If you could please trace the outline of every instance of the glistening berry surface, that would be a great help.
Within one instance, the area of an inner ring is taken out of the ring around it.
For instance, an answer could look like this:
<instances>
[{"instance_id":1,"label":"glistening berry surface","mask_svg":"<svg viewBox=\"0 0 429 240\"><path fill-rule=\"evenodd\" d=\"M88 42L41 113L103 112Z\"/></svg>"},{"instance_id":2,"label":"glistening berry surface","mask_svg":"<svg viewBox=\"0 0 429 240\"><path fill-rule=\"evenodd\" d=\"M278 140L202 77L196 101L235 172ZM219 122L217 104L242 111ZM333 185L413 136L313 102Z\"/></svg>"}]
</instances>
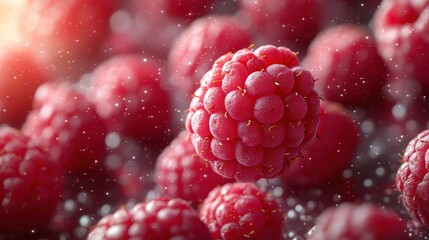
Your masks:
<instances>
[{"instance_id":1,"label":"glistening berry surface","mask_svg":"<svg viewBox=\"0 0 429 240\"><path fill-rule=\"evenodd\" d=\"M201 158L206 159L217 173L228 178L234 178L239 181L253 181L263 178L273 178L281 173L290 160L298 156L301 148L314 138L319 121L319 96L314 89L314 78L308 70L300 66L295 53L288 48L265 45L253 50L245 48L233 53L226 54L216 60L211 70L206 73L201 80L200 86L196 91L190 105L186 121L186 128L192 135L192 140L197 152Z\"/></svg>"}]
</instances>

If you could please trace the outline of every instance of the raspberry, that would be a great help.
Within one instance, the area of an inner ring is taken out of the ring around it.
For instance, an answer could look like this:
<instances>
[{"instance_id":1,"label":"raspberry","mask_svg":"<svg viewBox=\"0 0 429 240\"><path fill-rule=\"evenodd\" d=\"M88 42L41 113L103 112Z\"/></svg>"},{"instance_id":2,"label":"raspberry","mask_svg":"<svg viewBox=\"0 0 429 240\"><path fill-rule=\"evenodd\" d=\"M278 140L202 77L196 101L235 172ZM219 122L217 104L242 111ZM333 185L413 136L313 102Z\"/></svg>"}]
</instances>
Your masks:
<instances>
[{"instance_id":1,"label":"raspberry","mask_svg":"<svg viewBox=\"0 0 429 240\"><path fill-rule=\"evenodd\" d=\"M186 128L192 135L192 140L197 152L201 158L208 160L215 172L228 178L234 178L239 181L255 181L261 178L272 178L280 174L290 161L299 155L300 148L306 145L314 136L318 125L319 97L313 88L314 84L314 79L309 71L300 66L295 54L289 48L266 45L255 50L245 49L240 50L235 53L229 53L219 58L201 80L201 87L197 89L191 102L186 121Z\"/></svg>"},{"instance_id":2,"label":"raspberry","mask_svg":"<svg viewBox=\"0 0 429 240\"><path fill-rule=\"evenodd\" d=\"M215 59L227 52L236 51L250 45L250 38L248 34L234 18L229 16L215 15L210 15L198 19L194 21L180 34L171 48L169 55L168 65L170 76L169 81L179 92L179 100L184 101L188 104L192 94L198 88L198 84L202 76L209 70Z\"/></svg>"},{"instance_id":3,"label":"raspberry","mask_svg":"<svg viewBox=\"0 0 429 240\"><path fill-rule=\"evenodd\" d=\"M196 154L195 149L192 144L190 135L186 131L182 131L173 141L161 154L158 158L155 170L155 181L160 192L167 196L180 198L192 202L195 206L203 201L211 190L216 187L232 181L215 173L207 163Z\"/></svg>"},{"instance_id":4,"label":"raspberry","mask_svg":"<svg viewBox=\"0 0 429 240\"><path fill-rule=\"evenodd\" d=\"M382 88L386 82L388 77L388 71L383 60L378 54L376 46L372 36L369 30L359 25L345 24L329 28L319 33L312 42L304 59L302 65L308 68L317 80L315 86L324 98L341 103L347 106L361 106L371 104L380 97Z\"/></svg>"},{"instance_id":5,"label":"raspberry","mask_svg":"<svg viewBox=\"0 0 429 240\"><path fill-rule=\"evenodd\" d=\"M63 189L63 182L61 169L57 163L50 161L49 156L41 149L36 146L31 140L16 129L4 126L0 128L0 182L2 183L0 189L0 199L1 203L0 212L0 231L2 233L13 230L28 230L46 225L54 212L55 208L61 197Z\"/></svg>"},{"instance_id":6,"label":"raspberry","mask_svg":"<svg viewBox=\"0 0 429 240\"><path fill-rule=\"evenodd\" d=\"M429 204L429 200L427 192L429 187L427 178L429 170L428 164L426 164L428 157L427 153L429 148L429 130L424 130L413 139L409 143L406 148L402 159L403 163L398 170L396 177L396 182L397 188L401 193L401 198L405 207L414 219L429 228L429 208L427 207Z\"/></svg>"},{"instance_id":7,"label":"raspberry","mask_svg":"<svg viewBox=\"0 0 429 240\"><path fill-rule=\"evenodd\" d=\"M202 204L200 208L200 218L209 228L214 239L230 240L235 239L282 239L282 231L283 217L281 208L278 202L269 194L260 189L253 183L241 183L237 182L223 185L212 190Z\"/></svg>"},{"instance_id":8,"label":"raspberry","mask_svg":"<svg viewBox=\"0 0 429 240\"><path fill-rule=\"evenodd\" d=\"M259 42L264 42L269 41L270 44L281 43L294 48L300 48L306 46L319 31L323 26L324 10L325 0L309 0L305 1L285 0L267 0L263 1L239 0L239 13L244 17L243 21L248 22L250 27L249 31L252 33L252 38ZM262 37L265 40L258 40Z\"/></svg>"},{"instance_id":9,"label":"raspberry","mask_svg":"<svg viewBox=\"0 0 429 240\"><path fill-rule=\"evenodd\" d=\"M317 133L317 137L305 147L301 151L301 156L292 162L285 171L283 178L289 183L305 186L320 186L326 184L327 181L337 176L340 176L341 172L351 163L359 142L359 129L346 108L337 103L328 101L323 101L320 107L320 121Z\"/></svg>"},{"instance_id":10,"label":"raspberry","mask_svg":"<svg viewBox=\"0 0 429 240\"><path fill-rule=\"evenodd\" d=\"M316 227L308 239L310 240L339 239L386 239L399 240L408 239L406 232L406 228L405 224L393 211L368 203L356 204L345 202L336 207L332 207L325 210L321 213L316 221Z\"/></svg>"},{"instance_id":11,"label":"raspberry","mask_svg":"<svg viewBox=\"0 0 429 240\"><path fill-rule=\"evenodd\" d=\"M147 140L159 139L169 126L170 122L170 112L169 114L170 102L168 92L165 88L163 66L156 59L149 59L144 56L137 54L130 54L128 55L121 55L113 57L103 62L93 71L91 79L91 87L87 93L88 98L95 104L97 111L102 118L107 122L109 130L127 136Z\"/></svg>"},{"instance_id":12,"label":"raspberry","mask_svg":"<svg viewBox=\"0 0 429 240\"><path fill-rule=\"evenodd\" d=\"M107 129L104 123L97 113L94 106L86 99L85 95L77 90L74 85L67 82L50 82L42 85L36 91L34 102L34 109L29 114L22 128L23 133L33 139L35 143L46 149L53 161L58 162L66 171L81 169L85 168L100 161L104 158L106 150L105 143L105 136Z\"/></svg>"},{"instance_id":13,"label":"raspberry","mask_svg":"<svg viewBox=\"0 0 429 240\"><path fill-rule=\"evenodd\" d=\"M403 1L396 0L392 1L382 1L380 6L376 11L373 17L372 22L373 29L375 36L375 40L380 53L391 71L402 76L403 80L410 79L414 79L420 82L425 87L429 87L429 80L427 77L429 73L429 64L426 52L427 53L429 49L429 44L427 40L429 24L429 1L417 1L407 0Z\"/></svg>"},{"instance_id":14,"label":"raspberry","mask_svg":"<svg viewBox=\"0 0 429 240\"><path fill-rule=\"evenodd\" d=\"M210 233L207 228L198 217L198 212L182 199L174 198L156 198L147 202L142 202L136 205L131 209L121 208L114 213L101 219L89 234L87 240L104 239L108 240L113 239L158 239L162 240L173 239L211 239Z\"/></svg>"},{"instance_id":15,"label":"raspberry","mask_svg":"<svg viewBox=\"0 0 429 240\"><path fill-rule=\"evenodd\" d=\"M45 63L32 51L27 48L16 48L7 48L0 53L0 65L2 66L2 70L0 73L0 124L7 124L19 128L25 120L28 113L31 109L34 94L39 85L50 80L50 73L44 69Z\"/></svg>"}]
</instances>

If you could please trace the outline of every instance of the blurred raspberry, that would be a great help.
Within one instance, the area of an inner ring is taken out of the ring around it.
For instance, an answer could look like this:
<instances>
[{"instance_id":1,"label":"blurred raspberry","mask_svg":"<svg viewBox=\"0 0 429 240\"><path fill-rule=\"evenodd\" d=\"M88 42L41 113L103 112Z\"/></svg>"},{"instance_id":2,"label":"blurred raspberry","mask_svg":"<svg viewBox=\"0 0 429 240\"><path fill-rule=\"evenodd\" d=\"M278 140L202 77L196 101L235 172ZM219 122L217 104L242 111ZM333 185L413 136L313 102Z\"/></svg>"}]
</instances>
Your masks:
<instances>
[{"instance_id":1,"label":"blurred raspberry","mask_svg":"<svg viewBox=\"0 0 429 240\"><path fill-rule=\"evenodd\" d=\"M372 24L376 43L380 54L384 59L390 70L396 74L399 74L404 81L408 79L414 79L418 81L425 87L429 87L429 62L427 54L429 50L429 42L427 41L429 28L429 1L396 0L390 1L382 1L379 8L376 11L373 17Z\"/></svg>"},{"instance_id":2,"label":"blurred raspberry","mask_svg":"<svg viewBox=\"0 0 429 240\"><path fill-rule=\"evenodd\" d=\"M316 226L309 238L307 239L311 240L342 239L356 240L363 239L382 239L403 240L408 239L406 232L406 225L393 211L379 207L370 203L355 204L346 202L341 204L336 207L332 207L327 209L322 212L316 221Z\"/></svg>"},{"instance_id":3,"label":"blurred raspberry","mask_svg":"<svg viewBox=\"0 0 429 240\"><path fill-rule=\"evenodd\" d=\"M125 136L133 137L137 139L146 141L162 139L164 133L170 126L170 97L165 85L164 79L165 75L163 65L155 59L151 59L139 54L132 54L128 55L120 55L110 58L99 65L93 72L91 78L90 88L87 92L87 96L95 105L98 113L107 123L109 130Z\"/></svg>"},{"instance_id":4,"label":"blurred raspberry","mask_svg":"<svg viewBox=\"0 0 429 240\"><path fill-rule=\"evenodd\" d=\"M107 129L104 123L97 113L94 106L86 99L85 95L72 85L67 82L50 82L42 85L38 88L35 96L33 109L29 114L22 128L23 133L33 139L35 143L47 150L52 160L60 164L66 171L81 169L85 168L103 160L106 153L105 140Z\"/></svg>"},{"instance_id":5,"label":"blurred raspberry","mask_svg":"<svg viewBox=\"0 0 429 240\"><path fill-rule=\"evenodd\" d=\"M175 87L178 92L179 101L183 101L188 105L191 96L197 88L202 76L208 71L216 59L226 53L235 51L250 46L250 39L249 35L243 28L236 19L230 16L218 15L209 15L204 17L194 20L177 38L170 50L169 55L168 66L170 75L169 82Z\"/></svg>"},{"instance_id":6,"label":"blurred raspberry","mask_svg":"<svg viewBox=\"0 0 429 240\"><path fill-rule=\"evenodd\" d=\"M323 101L320 107L320 121L316 136L316 138L301 150L301 156L291 162L290 166L286 168L285 173L282 177L286 182L297 185L308 186L322 186L329 180L336 177L341 176L342 171L352 162L354 155L359 143L359 130L357 124L353 119L347 109L338 103L327 101Z\"/></svg>"},{"instance_id":7,"label":"blurred raspberry","mask_svg":"<svg viewBox=\"0 0 429 240\"><path fill-rule=\"evenodd\" d=\"M398 171L396 177L396 185L401 194L402 203L414 219L429 228L429 196L428 198L429 182L429 168L427 163L429 158L428 152L429 148L429 130L425 130L420 133L412 140L409 143L402 158L403 162Z\"/></svg>"},{"instance_id":8,"label":"blurred raspberry","mask_svg":"<svg viewBox=\"0 0 429 240\"><path fill-rule=\"evenodd\" d=\"M53 214L57 204L60 200L63 189L63 185L62 170L58 164L50 160L48 155L41 149L36 146L30 139L14 128L8 127L0 127L0 182L2 183L0 189L0 200L2 204L0 208L0 232L3 233L10 231L24 231L45 226L49 221Z\"/></svg>"},{"instance_id":9,"label":"blurred raspberry","mask_svg":"<svg viewBox=\"0 0 429 240\"><path fill-rule=\"evenodd\" d=\"M267 0L263 1L245 0L239 0L239 14L245 18L241 21L247 22L253 39L257 43L261 42L264 44L281 44L294 49L304 48L323 27L324 23L325 0L309 0L305 1L287 0Z\"/></svg>"},{"instance_id":10,"label":"blurred raspberry","mask_svg":"<svg viewBox=\"0 0 429 240\"><path fill-rule=\"evenodd\" d=\"M206 225L199 219L197 211L190 206L187 202L181 199L173 198L156 198L146 202L142 202L136 205L131 209L120 208L112 214L108 215L99 221L90 232L87 239L89 240L104 239L108 240L119 239L157 239L161 240L174 239L187 239L191 240L208 239L212 239Z\"/></svg>"},{"instance_id":11,"label":"blurred raspberry","mask_svg":"<svg viewBox=\"0 0 429 240\"><path fill-rule=\"evenodd\" d=\"M169 146L168 145L158 158L154 174L157 187L161 194L173 197L181 198L191 202L195 206L196 206L203 201L211 190L216 187L232 181L231 179L227 179L213 172L209 164L198 156L192 144L190 135L186 131L182 131Z\"/></svg>"},{"instance_id":12,"label":"blurred raspberry","mask_svg":"<svg viewBox=\"0 0 429 240\"><path fill-rule=\"evenodd\" d=\"M204 201L200 208L200 217L204 223L206 223L211 232L214 239L230 240L235 239L267 239L278 240L283 239L282 233L283 225L283 216L279 202L269 194L260 189L253 183L240 183L236 182L223 185L212 190Z\"/></svg>"},{"instance_id":13,"label":"blurred raspberry","mask_svg":"<svg viewBox=\"0 0 429 240\"><path fill-rule=\"evenodd\" d=\"M380 99L382 88L386 82L388 77L388 71L383 60L378 54L376 46L370 31L366 28L360 25L342 24L326 29L318 34L312 42L304 59L302 65L310 70L313 75L317 80L315 85L323 97L329 100L335 101L347 106L361 106L373 104Z\"/></svg>"},{"instance_id":14,"label":"blurred raspberry","mask_svg":"<svg viewBox=\"0 0 429 240\"><path fill-rule=\"evenodd\" d=\"M51 77L46 65L42 58L38 57L34 51L28 48L16 46L12 48L4 48L0 53L0 66L2 66L2 70L0 72L0 124L7 124L19 128L25 120L27 114L31 111L33 98L37 88L43 83L48 81Z\"/></svg>"},{"instance_id":15,"label":"blurred raspberry","mask_svg":"<svg viewBox=\"0 0 429 240\"><path fill-rule=\"evenodd\" d=\"M191 102L186 121L186 128L192 135L192 140L197 152L201 158L206 159L217 173L228 178L234 178L239 181L253 181L263 178L273 178L279 175L292 159L298 156L301 148L314 138L319 120L319 97L314 88L314 79L309 71L300 66L294 53L289 48L266 45L255 50L245 49L223 55L214 63L213 68L206 73L201 81L201 86L197 89Z\"/></svg>"}]
</instances>

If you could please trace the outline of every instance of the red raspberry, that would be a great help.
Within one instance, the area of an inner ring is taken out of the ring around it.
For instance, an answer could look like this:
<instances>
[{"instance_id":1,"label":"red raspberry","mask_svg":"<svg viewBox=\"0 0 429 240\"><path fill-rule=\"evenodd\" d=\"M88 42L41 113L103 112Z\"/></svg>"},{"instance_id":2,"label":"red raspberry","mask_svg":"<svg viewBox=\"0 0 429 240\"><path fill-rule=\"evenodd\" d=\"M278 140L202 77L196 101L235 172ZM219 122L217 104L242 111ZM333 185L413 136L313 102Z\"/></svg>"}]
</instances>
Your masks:
<instances>
[{"instance_id":1,"label":"red raspberry","mask_svg":"<svg viewBox=\"0 0 429 240\"><path fill-rule=\"evenodd\" d=\"M382 1L380 6L376 11L373 17L372 22L377 46L381 55L384 59L391 71L401 75L403 79L415 79L422 83L422 86L429 87L429 63L427 53L429 50L428 34L429 24L429 1L395 0L390 1Z\"/></svg>"},{"instance_id":2,"label":"red raspberry","mask_svg":"<svg viewBox=\"0 0 429 240\"><path fill-rule=\"evenodd\" d=\"M204 223L206 223L210 230L214 239L230 240L237 239L283 239L282 233L283 221L283 216L281 208L276 199L266 192L260 189L253 183L241 183L237 182L223 185L212 190L201 206L200 211L200 217Z\"/></svg>"},{"instance_id":3,"label":"red raspberry","mask_svg":"<svg viewBox=\"0 0 429 240\"><path fill-rule=\"evenodd\" d=\"M239 0L239 13L246 18L242 21L250 22L249 26L253 36L259 43L258 38L269 39L271 45L280 43L297 48L307 45L312 39L322 28L324 24L324 10L325 0L308 0L304 1L288 0L266 0L262 1L246 0Z\"/></svg>"},{"instance_id":4,"label":"red raspberry","mask_svg":"<svg viewBox=\"0 0 429 240\"><path fill-rule=\"evenodd\" d=\"M192 134L192 140L197 152L201 158L208 160L215 172L228 178L234 178L240 181L253 181L263 178L272 178L278 175L287 166L289 161L297 157L302 146L308 143L315 135L319 119L319 97L313 88L314 80L310 72L299 65L297 58L293 52L287 48L268 45L254 50L244 49L220 57L202 79L200 88L196 90L186 120L186 128Z\"/></svg>"},{"instance_id":5,"label":"red raspberry","mask_svg":"<svg viewBox=\"0 0 429 240\"><path fill-rule=\"evenodd\" d=\"M25 2L25 10L20 17L20 26L22 30L23 39L27 40L33 48L41 48L41 54L46 55L49 61L52 65L52 71L62 76L65 74L77 74L70 77L79 77L88 70L92 69L95 58L101 50L100 44L106 37L110 29L109 22L111 16L118 6L120 1L112 0L75 0L63 1L49 0L45 1L33 0L29 0Z\"/></svg>"},{"instance_id":6,"label":"red raspberry","mask_svg":"<svg viewBox=\"0 0 429 240\"><path fill-rule=\"evenodd\" d=\"M198 156L193 145L192 144L190 134L183 130L161 154L158 158L155 170L155 180L158 190L163 194L172 197L182 198L183 199L192 202L195 206L203 201L211 190L216 187L232 181L213 172L210 166L202 159Z\"/></svg>"},{"instance_id":7,"label":"red raspberry","mask_svg":"<svg viewBox=\"0 0 429 240\"><path fill-rule=\"evenodd\" d=\"M85 95L77 90L73 85L66 82L57 83L51 82L40 86L37 90L34 101L34 110L30 112L22 128L23 133L33 139L35 143L41 146L47 150L52 160L58 162L66 170L73 170L82 169L103 160L106 151L105 142L105 136L107 129L104 123L97 113L94 106L86 99Z\"/></svg>"},{"instance_id":8,"label":"red raspberry","mask_svg":"<svg viewBox=\"0 0 429 240\"><path fill-rule=\"evenodd\" d=\"M194 209L185 201L181 199L160 198L156 198L150 201L139 203L131 209L121 208L114 213L101 219L89 234L87 240L104 239L108 240L119 239L157 239L161 240L174 239L211 239L210 233L207 228L198 216L198 212Z\"/></svg>"},{"instance_id":9,"label":"red raspberry","mask_svg":"<svg viewBox=\"0 0 429 240\"><path fill-rule=\"evenodd\" d=\"M316 138L301 150L301 156L294 160L286 169L283 178L288 182L296 185L313 186L322 186L331 178L341 175L342 171L347 167L352 160L359 143L359 129L347 109L338 103L327 101L323 101L320 107L320 121Z\"/></svg>"},{"instance_id":10,"label":"red raspberry","mask_svg":"<svg viewBox=\"0 0 429 240\"><path fill-rule=\"evenodd\" d=\"M2 70L0 72L0 124L8 124L15 127L21 127L21 126L32 107L32 103L34 94L39 85L48 81L50 77L48 72L45 68L45 65L41 58L36 56L33 51L28 48L8 48L0 53L0 66L2 66Z\"/></svg>"},{"instance_id":11,"label":"red raspberry","mask_svg":"<svg viewBox=\"0 0 429 240\"><path fill-rule=\"evenodd\" d=\"M218 15L209 15L194 21L180 34L171 48L169 55L169 72L170 74L169 81L179 92L179 99L185 101L187 105L192 94L197 88L202 76L208 71L215 60L226 52L238 51L237 50L250 46L250 38L248 34L237 21L237 20L230 16Z\"/></svg>"},{"instance_id":12,"label":"red raspberry","mask_svg":"<svg viewBox=\"0 0 429 240\"><path fill-rule=\"evenodd\" d=\"M60 200L63 189L63 182L61 169L57 163L50 161L49 156L41 149L36 146L30 139L14 128L4 126L0 128L0 182L2 183L0 189L0 199L1 203L0 212L0 232L4 232L12 230L29 230L32 228L37 228L47 224L54 212L56 206Z\"/></svg>"},{"instance_id":13,"label":"red raspberry","mask_svg":"<svg viewBox=\"0 0 429 240\"><path fill-rule=\"evenodd\" d=\"M159 139L168 128L170 123L170 99L168 93L165 87L163 67L161 63L154 59L150 59L138 54L132 54L128 55L122 55L113 57L100 64L92 73L91 86L87 93L88 98L95 104L98 113L107 123L110 131L116 132L122 135L148 140Z\"/></svg>"},{"instance_id":14,"label":"red raspberry","mask_svg":"<svg viewBox=\"0 0 429 240\"><path fill-rule=\"evenodd\" d=\"M396 177L396 185L401 194L402 201L405 207L412 216L413 218L427 227L429 227L429 203L428 192L429 186L428 177L429 167L427 163L429 158L428 152L429 146L429 130L425 130L412 139L409 143L402 158L403 162L398 171Z\"/></svg>"},{"instance_id":15,"label":"red raspberry","mask_svg":"<svg viewBox=\"0 0 429 240\"><path fill-rule=\"evenodd\" d=\"M382 88L386 82L388 77L388 71L382 58L378 55L376 46L369 30L359 25L344 24L335 26L327 29L319 33L312 42L304 59L302 65L309 69L317 80L315 84L316 89L320 91L322 96L329 100L335 101L348 106L360 106L373 103L377 99L379 99Z\"/></svg>"},{"instance_id":16,"label":"red raspberry","mask_svg":"<svg viewBox=\"0 0 429 240\"><path fill-rule=\"evenodd\" d=\"M356 240L361 239L386 239L399 240L410 239L407 237L405 224L393 211L379 207L370 203L364 203L359 205L347 202L335 207L330 207L322 212L316 221L316 227L311 235L310 234L309 240L342 239Z\"/></svg>"}]
</instances>

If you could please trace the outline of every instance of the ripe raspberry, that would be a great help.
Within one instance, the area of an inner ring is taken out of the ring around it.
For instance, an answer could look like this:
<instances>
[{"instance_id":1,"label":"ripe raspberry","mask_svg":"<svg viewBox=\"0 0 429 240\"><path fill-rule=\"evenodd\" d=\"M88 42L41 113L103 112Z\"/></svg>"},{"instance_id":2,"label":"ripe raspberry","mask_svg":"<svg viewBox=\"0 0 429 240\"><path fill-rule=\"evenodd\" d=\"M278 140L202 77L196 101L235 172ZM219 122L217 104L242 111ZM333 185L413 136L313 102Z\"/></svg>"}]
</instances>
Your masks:
<instances>
[{"instance_id":1,"label":"ripe raspberry","mask_svg":"<svg viewBox=\"0 0 429 240\"><path fill-rule=\"evenodd\" d=\"M192 94L197 88L202 76L209 70L215 60L226 52L238 51L237 50L250 46L250 38L248 34L237 21L232 16L210 15L198 19L192 22L179 36L171 48L169 55L168 65L170 76L169 81L178 91L180 101L184 101L188 105Z\"/></svg>"},{"instance_id":2,"label":"ripe raspberry","mask_svg":"<svg viewBox=\"0 0 429 240\"><path fill-rule=\"evenodd\" d=\"M346 202L336 207L332 207L327 209L322 212L316 221L316 227L313 233L310 235L309 240L342 239L358 240L359 239L384 239L401 240L408 239L406 232L406 228L405 224L394 212L370 203L365 203L358 205Z\"/></svg>"},{"instance_id":3,"label":"ripe raspberry","mask_svg":"<svg viewBox=\"0 0 429 240\"><path fill-rule=\"evenodd\" d=\"M102 63L92 72L91 87L88 91L88 97L95 105L98 113L107 123L110 130L126 136L148 140L159 139L169 126L170 122L170 112L169 114L170 102L168 92L165 88L163 66L156 59L149 59L137 54L131 54L112 57Z\"/></svg>"},{"instance_id":4,"label":"ripe raspberry","mask_svg":"<svg viewBox=\"0 0 429 240\"><path fill-rule=\"evenodd\" d=\"M283 239L282 236L283 217L281 208L278 202L269 194L260 189L253 183L241 183L237 182L223 185L212 190L201 206L200 211L200 218L209 228L214 239L230 240L237 239Z\"/></svg>"},{"instance_id":5,"label":"ripe raspberry","mask_svg":"<svg viewBox=\"0 0 429 240\"><path fill-rule=\"evenodd\" d=\"M304 1L286 0L267 0L263 1L243 0L239 0L239 12L246 18L242 21L250 22L249 26L253 38L268 38L271 44L279 43L294 47L294 49L308 44L318 32L322 29L324 22L324 10L325 0L308 0Z\"/></svg>"},{"instance_id":6,"label":"ripe raspberry","mask_svg":"<svg viewBox=\"0 0 429 240\"><path fill-rule=\"evenodd\" d=\"M104 239L108 240L119 239L158 239L162 240L173 239L211 239L210 233L207 228L198 216L198 212L194 209L184 200L176 198L171 199L167 198L156 198L150 201L139 203L131 209L121 208L114 213L101 219L88 235L88 240Z\"/></svg>"},{"instance_id":7,"label":"ripe raspberry","mask_svg":"<svg viewBox=\"0 0 429 240\"><path fill-rule=\"evenodd\" d=\"M195 206L203 201L211 190L216 187L232 181L213 172L212 168L202 159L197 154L193 145L192 144L190 134L183 130L161 154L157 160L155 171L155 182L160 193L168 196L180 198L192 202Z\"/></svg>"},{"instance_id":8,"label":"ripe raspberry","mask_svg":"<svg viewBox=\"0 0 429 240\"><path fill-rule=\"evenodd\" d=\"M107 129L104 123L96 112L95 108L86 98L84 94L75 89L73 85L66 82L57 83L51 82L41 85L36 92L34 102L34 109L28 116L22 128L23 133L33 139L35 143L46 149L53 161L57 162L66 170L73 170L82 169L103 160L106 151L105 142L105 136Z\"/></svg>"},{"instance_id":9,"label":"ripe raspberry","mask_svg":"<svg viewBox=\"0 0 429 240\"><path fill-rule=\"evenodd\" d=\"M319 97L313 88L314 80L310 72L300 66L294 52L284 47L277 47L266 45L255 50L245 49L240 50L235 53L229 53L219 58L214 64L212 69L206 73L202 79L200 88L196 90L186 120L186 128L192 135L192 140L197 152L201 158L208 160L215 172L228 178L234 178L239 181L253 181L263 178L272 178L278 175L287 166L289 161L298 156L300 148L314 138L319 120Z\"/></svg>"},{"instance_id":10,"label":"ripe raspberry","mask_svg":"<svg viewBox=\"0 0 429 240\"><path fill-rule=\"evenodd\" d=\"M304 59L302 65L308 68L317 80L315 86L324 98L341 103L347 106L362 106L366 104L371 104L380 97L382 88L386 82L388 77L388 71L382 58L378 55L376 46L369 30L359 25L344 24L329 28L319 33L312 42Z\"/></svg>"},{"instance_id":11,"label":"ripe raspberry","mask_svg":"<svg viewBox=\"0 0 429 240\"><path fill-rule=\"evenodd\" d=\"M296 185L313 186L322 186L329 180L340 175L343 170L347 167L352 160L359 143L359 129L346 108L336 102L325 101L321 103L319 115L320 121L317 133L317 137L305 147L301 149L301 156L294 160L286 169L283 178L288 182Z\"/></svg>"},{"instance_id":12,"label":"ripe raspberry","mask_svg":"<svg viewBox=\"0 0 429 240\"><path fill-rule=\"evenodd\" d=\"M418 134L408 145L402 158L403 162L398 171L396 177L396 184L398 189L401 193L402 202L413 218L427 227L429 227L429 204L428 191L429 187L428 183L429 171L429 167L427 163L429 157L428 153L429 145L429 130L425 130Z\"/></svg>"},{"instance_id":13,"label":"ripe raspberry","mask_svg":"<svg viewBox=\"0 0 429 240\"><path fill-rule=\"evenodd\" d=\"M0 127L0 182L2 183L0 189L0 199L1 203L0 212L0 231L2 233L13 230L26 230L43 226L48 223L60 199L63 188L62 170L57 163L50 161L49 156L41 149L36 146L30 139L14 128L8 127Z\"/></svg>"},{"instance_id":14,"label":"ripe raspberry","mask_svg":"<svg viewBox=\"0 0 429 240\"><path fill-rule=\"evenodd\" d=\"M37 57L34 52L33 52L27 48L7 48L0 53L0 66L2 66L2 70L0 72L0 124L7 124L19 128L25 120L28 113L31 109L34 94L39 85L49 80L50 75L46 69L44 69L45 65L41 58Z\"/></svg>"},{"instance_id":15,"label":"ripe raspberry","mask_svg":"<svg viewBox=\"0 0 429 240\"><path fill-rule=\"evenodd\" d=\"M429 1L395 0L390 1L382 1L380 6L376 11L373 17L372 22L376 42L380 53L391 71L402 76L403 79L414 79L422 83L424 87L429 87L429 63L427 53L429 50L428 34L429 24Z\"/></svg>"}]
</instances>

